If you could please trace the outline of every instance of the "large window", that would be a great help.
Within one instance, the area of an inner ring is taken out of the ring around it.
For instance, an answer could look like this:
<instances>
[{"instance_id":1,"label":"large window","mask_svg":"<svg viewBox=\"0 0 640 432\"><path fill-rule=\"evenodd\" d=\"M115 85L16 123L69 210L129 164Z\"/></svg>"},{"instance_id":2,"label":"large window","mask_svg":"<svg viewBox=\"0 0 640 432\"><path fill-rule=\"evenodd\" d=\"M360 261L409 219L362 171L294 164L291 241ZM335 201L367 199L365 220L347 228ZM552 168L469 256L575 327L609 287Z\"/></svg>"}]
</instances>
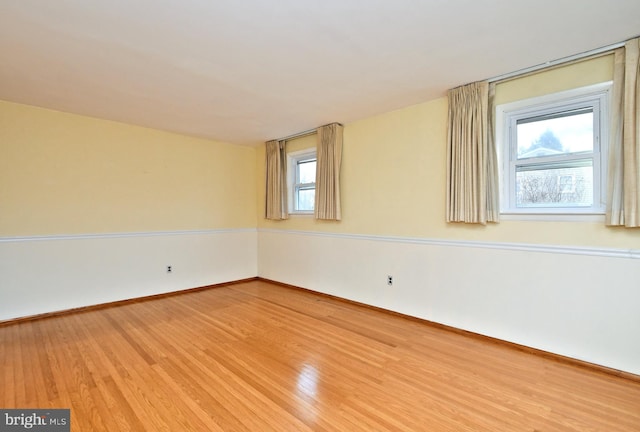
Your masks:
<instances>
[{"instance_id":1,"label":"large window","mask_svg":"<svg viewBox=\"0 0 640 432\"><path fill-rule=\"evenodd\" d=\"M316 152L315 148L289 153L288 156L289 197L290 209L290 213L313 213L314 209L315 197L316 165L317 165Z\"/></svg>"},{"instance_id":2,"label":"large window","mask_svg":"<svg viewBox=\"0 0 640 432\"><path fill-rule=\"evenodd\" d=\"M608 94L610 83L601 85L594 86L503 105L497 108L497 127L503 126L503 142L501 146L502 180L502 213L529 214L604 214L606 143L608 124Z\"/></svg>"}]
</instances>

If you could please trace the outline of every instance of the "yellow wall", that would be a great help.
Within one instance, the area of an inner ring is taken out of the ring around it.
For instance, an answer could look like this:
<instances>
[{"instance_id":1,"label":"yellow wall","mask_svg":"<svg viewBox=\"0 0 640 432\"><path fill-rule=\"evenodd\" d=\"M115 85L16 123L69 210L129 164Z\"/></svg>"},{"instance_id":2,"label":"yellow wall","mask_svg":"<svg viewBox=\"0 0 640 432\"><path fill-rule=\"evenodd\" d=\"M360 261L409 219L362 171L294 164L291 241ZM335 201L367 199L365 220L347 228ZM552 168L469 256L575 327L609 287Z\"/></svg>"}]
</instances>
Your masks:
<instances>
[{"instance_id":1,"label":"yellow wall","mask_svg":"<svg viewBox=\"0 0 640 432\"><path fill-rule=\"evenodd\" d=\"M598 222L552 222L506 221L486 226L445 223L446 148L447 102L446 97L345 125L342 172L342 192L343 220L339 222L317 221L308 216L293 216L287 221L269 221L264 219L264 149L259 149L257 158L259 209L258 227L265 228L443 239L628 248L637 248L640 243L640 230L607 227ZM502 83L496 88L496 103L503 103L610 80L612 75L612 57L607 56Z\"/></svg>"},{"instance_id":2,"label":"yellow wall","mask_svg":"<svg viewBox=\"0 0 640 432\"><path fill-rule=\"evenodd\" d=\"M594 59L580 62L562 67L557 67L544 72L536 73L516 79L509 80L497 85L496 89L495 104L498 105L524 99L540 96L574 88L582 87L612 80L613 74L613 55L607 55Z\"/></svg>"},{"instance_id":3,"label":"yellow wall","mask_svg":"<svg viewBox=\"0 0 640 432\"><path fill-rule=\"evenodd\" d=\"M442 98L345 125L342 176L343 218L341 222L317 221L308 216L292 216L290 220L277 222L264 220L264 146L254 149L6 102L0 102L0 236L211 229L252 227L411 237L635 248L640 244L640 230L613 229L594 222L545 222L505 221L488 227L444 223L447 100ZM612 74L612 56L604 57L506 82L497 86L496 103L502 103L609 80ZM290 150L297 150L314 145L315 136L292 141Z\"/></svg>"},{"instance_id":4,"label":"yellow wall","mask_svg":"<svg viewBox=\"0 0 640 432\"><path fill-rule=\"evenodd\" d=\"M61 234L164 231L256 227L255 149L174 134L166 132L12 103L0 101L0 236L19 236Z\"/></svg>"},{"instance_id":5,"label":"yellow wall","mask_svg":"<svg viewBox=\"0 0 640 432\"><path fill-rule=\"evenodd\" d=\"M316 134L309 135L287 141L286 148L288 152L293 152L306 149L311 148L316 146L317 138Z\"/></svg>"}]
</instances>

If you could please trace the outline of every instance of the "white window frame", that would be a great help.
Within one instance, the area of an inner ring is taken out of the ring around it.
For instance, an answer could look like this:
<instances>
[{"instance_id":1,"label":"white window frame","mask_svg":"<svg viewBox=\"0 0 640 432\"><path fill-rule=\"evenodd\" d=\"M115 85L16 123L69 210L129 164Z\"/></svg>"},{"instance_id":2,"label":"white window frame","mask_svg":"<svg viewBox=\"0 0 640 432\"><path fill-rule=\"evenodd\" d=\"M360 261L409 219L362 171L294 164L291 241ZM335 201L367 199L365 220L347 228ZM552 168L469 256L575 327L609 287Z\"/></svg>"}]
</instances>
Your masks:
<instances>
[{"instance_id":1,"label":"white window frame","mask_svg":"<svg viewBox=\"0 0 640 432\"><path fill-rule=\"evenodd\" d=\"M501 215L518 219L549 220L593 220L594 215L599 221L605 211L610 99L612 81L500 105L496 107L496 143L500 167ZM530 164L560 162L586 158L593 159L593 205L589 207L556 206L538 207L516 207L516 165ZM581 107L592 107L594 114L594 136L593 153L564 154L557 156L548 156L541 159L533 157L526 161L517 159L516 124L518 120L557 113Z\"/></svg>"},{"instance_id":2,"label":"white window frame","mask_svg":"<svg viewBox=\"0 0 640 432\"><path fill-rule=\"evenodd\" d=\"M312 185L315 190L315 181L312 183L300 183L299 180L298 163L313 160L317 160L317 152L315 148L306 149L287 153L287 172L289 212L290 214L307 215L312 215L315 210L299 210L298 208L297 195L298 197L297 191L302 188L309 189Z\"/></svg>"}]
</instances>

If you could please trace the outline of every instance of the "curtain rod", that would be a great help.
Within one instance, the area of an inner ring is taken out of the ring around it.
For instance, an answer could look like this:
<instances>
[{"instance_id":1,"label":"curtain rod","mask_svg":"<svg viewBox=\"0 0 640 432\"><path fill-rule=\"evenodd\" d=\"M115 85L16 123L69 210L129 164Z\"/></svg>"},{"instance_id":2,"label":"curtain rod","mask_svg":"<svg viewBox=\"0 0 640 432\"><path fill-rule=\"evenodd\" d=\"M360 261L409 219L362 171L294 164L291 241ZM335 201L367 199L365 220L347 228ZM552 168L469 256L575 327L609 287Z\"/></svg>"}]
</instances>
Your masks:
<instances>
[{"instance_id":1,"label":"curtain rod","mask_svg":"<svg viewBox=\"0 0 640 432\"><path fill-rule=\"evenodd\" d=\"M311 129L301 132L297 133L281 138L277 139L277 141L286 141L311 135L317 133L317 128L327 126L332 124L336 124L340 126L344 126L340 123L334 122L327 124Z\"/></svg>"},{"instance_id":2,"label":"curtain rod","mask_svg":"<svg viewBox=\"0 0 640 432\"><path fill-rule=\"evenodd\" d=\"M305 131L290 135L283 138L278 139L278 141L287 141L292 139L299 138L311 135L316 133L317 132L317 128L313 128L315 129L310 129Z\"/></svg>"},{"instance_id":3,"label":"curtain rod","mask_svg":"<svg viewBox=\"0 0 640 432\"><path fill-rule=\"evenodd\" d=\"M516 71L504 74L486 80L491 83L500 81L504 81L522 76L544 69L562 65L592 57L605 54L625 45L625 42L621 42L587 51L577 54L550 61Z\"/></svg>"}]
</instances>

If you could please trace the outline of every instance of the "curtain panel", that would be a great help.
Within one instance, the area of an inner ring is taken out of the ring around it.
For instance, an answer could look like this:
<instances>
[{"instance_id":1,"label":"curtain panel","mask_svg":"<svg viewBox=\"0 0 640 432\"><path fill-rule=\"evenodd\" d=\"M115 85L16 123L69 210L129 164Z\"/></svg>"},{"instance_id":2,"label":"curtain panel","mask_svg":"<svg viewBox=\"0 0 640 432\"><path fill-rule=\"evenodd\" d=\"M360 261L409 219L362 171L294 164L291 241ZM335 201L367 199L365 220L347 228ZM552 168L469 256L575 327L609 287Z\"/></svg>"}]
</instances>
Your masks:
<instances>
[{"instance_id":1,"label":"curtain panel","mask_svg":"<svg viewBox=\"0 0 640 432\"><path fill-rule=\"evenodd\" d=\"M614 73L611 108L611 131L609 147L609 161L606 224L612 226L640 227L640 59L640 38L636 38L626 42L624 47L614 50Z\"/></svg>"},{"instance_id":2,"label":"curtain panel","mask_svg":"<svg viewBox=\"0 0 640 432\"><path fill-rule=\"evenodd\" d=\"M266 157L265 161L266 175L266 193L265 218L272 220L283 220L288 218L287 188L286 169L286 141L273 140L266 142Z\"/></svg>"},{"instance_id":3,"label":"curtain panel","mask_svg":"<svg viewBox=\"0 0 640 432\"><path fill-rule=\"evenodd\" d=\"M499 221L498 180L497 154L493 134L492 116L489 101L493 102L494 86L486 82L475 82L448 91L449 111L448 124L446 218L446 222L459 222L483 224Z\"/></svg>"},{"instance_id":4,"label":"curtain panel","mask_svg":"<svg viewBox=\"0 0 640 432\"><path fill-rule=\"evenodd\" d=\"M316 185L314 214L316 219L331 220L341 220L340 174L342 155L343 133L343 126L335 123L317 128L317 154Z\"/></svg>"}]
</instances>

